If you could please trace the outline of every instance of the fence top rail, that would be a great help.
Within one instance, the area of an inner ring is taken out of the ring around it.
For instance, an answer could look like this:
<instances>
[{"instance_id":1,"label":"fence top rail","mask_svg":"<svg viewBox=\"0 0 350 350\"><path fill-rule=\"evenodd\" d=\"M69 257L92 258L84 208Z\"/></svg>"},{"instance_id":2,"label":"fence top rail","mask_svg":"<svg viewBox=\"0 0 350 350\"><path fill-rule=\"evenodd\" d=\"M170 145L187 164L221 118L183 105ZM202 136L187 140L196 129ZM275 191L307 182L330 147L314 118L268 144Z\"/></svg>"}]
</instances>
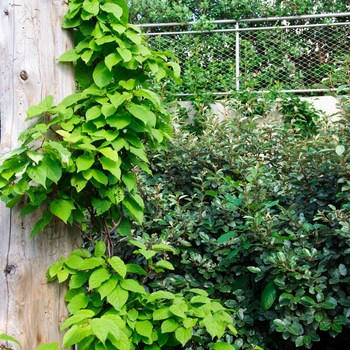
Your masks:
<instances>
[{"instance_id":1,"label":"fence top rail","mask_svg":"<svg viewBox=\"0 0 350 350\"><path fill-rule=\"evenodd\" d=\"M284 20L303 19L322 18L326 18L343 17L350 16L350 12L344 12L340 13L336 13L314 14L294 16L269 17L254 18L246 19L241 19L237 20L233 19L223 20L214 20L208 21L208 23L219 24L241 23L248 22L256 22L271 21ZM193 25L197 23L197 21L191 21L187 22L179 22L157 23L137 24L135 25L144 28L160 27L183 26L189 26Z\"/></svg>"},{"instance_id":2,"label":"fence top rail","mask_svg":"<svg viewBox=\"0 0 350 350\"><path fill-rule=\"evenodd\" d=\"M194 31L184 31L162 32L155 32L143 33L149 37L153 36L174 35L197 34L221 33L230 32L258 31L263 30L273 30L280 29L287 30L285 29L306 28L326 27L343 26L350 25L350 22L336 22L338 23L322 24L298 25L281 26L277 27L276 26L262 27L239 28L217 29L210 30Z\"/></svg>"}]
</instances>

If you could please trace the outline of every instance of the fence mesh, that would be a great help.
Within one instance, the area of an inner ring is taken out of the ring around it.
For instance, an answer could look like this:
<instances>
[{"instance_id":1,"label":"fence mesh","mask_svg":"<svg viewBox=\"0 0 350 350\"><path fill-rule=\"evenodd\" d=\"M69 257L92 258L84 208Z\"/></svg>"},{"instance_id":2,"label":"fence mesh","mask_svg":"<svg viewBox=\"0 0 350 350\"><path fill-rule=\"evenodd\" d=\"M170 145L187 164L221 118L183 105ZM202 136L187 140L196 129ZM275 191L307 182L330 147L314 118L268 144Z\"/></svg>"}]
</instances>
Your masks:
<instances>
[{"instance_id":1,"label":"fence mesh","mask_svg":"<svg viewBox=\"0 0 350 350\"><path fill-rule=\"evenodd\" d=\"M350 35L350 23L331 23L320 24L298 25L278 25L274 23L265 23L263 27L239 28L220 27L221 32L209 31L202 32L188 31L183 32L177 31L170 32L171 27L167 27L168 32L164 32L159 35L149 34L147 38L149 45L153 48L162 51L170 51L178 57L182 70L182 77L183 83L181 87L176 87L169 82L168 89L175 93L182 94L222 93L249 87L255 90L269 90L276 86L284 90L322 90L326 88L322 81L330 75L337 76L337 68L349 53Z\"/></svg>"}]
</instances>

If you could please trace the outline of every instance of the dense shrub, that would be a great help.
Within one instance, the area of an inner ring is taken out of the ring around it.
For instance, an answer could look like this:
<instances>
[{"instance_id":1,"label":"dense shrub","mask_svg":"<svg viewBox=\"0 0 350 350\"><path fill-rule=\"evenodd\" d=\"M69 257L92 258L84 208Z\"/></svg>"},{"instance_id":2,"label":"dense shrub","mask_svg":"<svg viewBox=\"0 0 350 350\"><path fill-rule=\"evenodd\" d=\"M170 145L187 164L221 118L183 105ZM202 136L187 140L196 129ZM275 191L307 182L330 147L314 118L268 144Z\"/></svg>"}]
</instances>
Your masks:
<instances>
[{"instance_id":1,"label":"dense shrub","mask_svg":"<svg viewBox=\"0 0 350 350\"><path fill-rule=\"evenodd\" d=\"M267 349L309 348L326 337L346 336L350 313L350 271L348 267L350 260L350 200L349 129L345 116L333 125L326 120L320 121L316 135L304 134L277 121L267 120L246 111L242 104L236 118L219 123L214 119L208 120L201 136L178 129L168 151L150 154L153 176L140 175L138 180L146 206L146 218L144 224L133 231L132 237L146 244L165 243L175 248L179 253L170 259L175 268L171 273L148 275L147 285L150 290L165 289L175 292L198 287L206 289L210 296L222 300L227 307L235 309L235 325L239 330L238 336L227 335L225 340L239 349L252 349L256 344ZM131 259L131 254L124 246L120 254Z\"/></svg>"}]
</instances>

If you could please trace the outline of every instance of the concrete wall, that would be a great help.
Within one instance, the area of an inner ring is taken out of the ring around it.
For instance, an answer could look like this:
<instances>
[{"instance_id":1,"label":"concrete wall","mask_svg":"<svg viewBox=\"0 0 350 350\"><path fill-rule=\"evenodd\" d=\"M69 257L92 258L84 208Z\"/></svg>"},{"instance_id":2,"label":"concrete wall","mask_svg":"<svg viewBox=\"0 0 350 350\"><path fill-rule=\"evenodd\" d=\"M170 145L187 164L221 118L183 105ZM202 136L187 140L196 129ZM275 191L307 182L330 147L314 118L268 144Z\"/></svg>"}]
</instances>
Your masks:
<instances>
[{"instance_id":1,"label":"concrete wall","mask_svg":"<svg viewBox=\"0 0 350 350\"><path fill-rule=\"evenodd\" d=\"M323 96L319 97L301 97L300 99L309 101L314 106L316 110L320 110L323 112L333 120L337 119L336 113L340 111L337 105L338 103L337 99L332 96ZM219 101L214 104L210 104L209 107L204 108L210 108L212 113L217 115L221 120L230 117L234 117L237 113L228 106L226 101ZM180 107L188 109L188 115L190 119L194 116L195 112L190 101L181 101L174 103L174 106L168 111L176 113Z\"/></svg>"}]
</instances>

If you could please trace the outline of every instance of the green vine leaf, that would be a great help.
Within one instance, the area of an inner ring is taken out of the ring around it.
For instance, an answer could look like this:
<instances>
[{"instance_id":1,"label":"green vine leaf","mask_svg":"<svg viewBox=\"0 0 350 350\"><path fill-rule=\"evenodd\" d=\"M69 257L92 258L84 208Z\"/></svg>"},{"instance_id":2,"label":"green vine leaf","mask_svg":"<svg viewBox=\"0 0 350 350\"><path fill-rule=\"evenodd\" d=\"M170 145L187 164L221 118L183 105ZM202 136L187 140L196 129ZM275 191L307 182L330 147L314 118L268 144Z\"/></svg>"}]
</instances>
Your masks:
<instances>
[{"instance_id":1,"label":"green vine leaf","mask_svg":"<svg viewBox=\"0 0 350 350\"><path fill-rule=\"evenodd\" d=\"M114 257L108 259L109 264L110 264L115 271L123 278L127 277L126 276L127 271L127 267L124 262L123 260L118 257L114 256Z\"/></svg>"},{"instance_id":2,"label":"green vine leaf","mask_svg":"<svg viewBox=\"0 0 350 350\"><path fill-rule=\"evenodd\" d=\"M121 281L120 282L120 286L124 289L133 292L143 294L147 293L146 292L144 288L137 280L131 279L126 279Z\"/></svg>"},{"instance_id":3,"label":"green vine leaf","mask_svg":"<svg viewBox=\"0 0 350 350\"><path fill-rule=\"evenodd\" d=\"M14 338L6 334L2 333L1 335L0 333L0 340L10 341L13 342L19 346L21 350L22 350L22 348L19 342Z\"/></svg>"},{"instance_id":4,"label":"green vine leaf","mask_svg":"<svg viewBox=\"0 0 350 350\"><path fill-rule=\"evenodd\" d=\"M173 270L175 269L171 262L164 260L159 260L161 261L157 261L156 264L157 267L164 268L169 270Z\"/></svg>"},{"instance_id":5,"label":"green vine leaf","mask_svg":"<svg viewBox=\"0 0 350 350\"><path fill-rule=\"evenodd\" d=\"M235 350L235 348L230 344L222 342L217 342L219 343L215 343L211 345L211 348L215 350Z\"/></svg>"},{"instance_id":6,"label":"green vine leaf","mask_svg":"<svg viewBox=\"0 0 350 350\"><path fill-rule=\"evenodd\" d=\"M59 348L59 344L57 343L49 343L45 344L42 344L37 347L36 350L57 350Z\"/></svg>"},{"instance_id":7,"label":"green vine leaf","mask_svg":"<svg viewBox=\"0 0 350 350\"><path fill-rule=\"evenodd\" d=\"M71 215L73 209L75 209L75 206L73 202L74 201L62 199L57 199L50 203L50 212L59 218L64 222L67 223L67 222Z\"/></svg>"},{"instance_id":8,"label":"green vine leaf","mask_svg":"<svg viewBox=\"0 0 350 350\"><path fill-rule=\"evenodd\" d=\"M123 10L119 5L111 3L107 3L100 6L100 8L104 11L112 14L118 19L120 19L123 13Z\"/></svg>"},{"instance_id":9,"label":"green vine leaf","mask_svg":"<svg viewBox=\"0 0 350 350\"><path fill-rule=\"evenodd\" d=\"M105 63L104 62L100 62L96 67L93 73L93 79L96 85L100 88L102 88L108 85L111 81L113 77L113 72L109 70Z\"/></svg>"},{"instance_id":10,"label":"green vine leaf","mask_svg":"<svg viewBox=\"0 0 350 350\"><path fill-rule=\"evenodd\" d=\"M72 49L65 52L65 53L61 55L58 59L59 62L70 62L75 61L80 58L80 55L76 53L76 50L74 49Z\"/></svg>"},{"instance_id":11,"label":"green vine leaf","mask_svg":"<svg viewBox=\"0 0 350 350\"><path fill-rule=\"evenodd\" d=\"M152 334L153 326L151 322L147 320L143 321L140 321L136 322L135 327L135 329L137 332L139 334L150 339L152 338Z\"/></svg>"},{"instance_id":12,"label":"green vine leaf","mask_svg":"<svg viewBox=\"0 0 350 350\"><path fill-rule=\"evenodd\" d=\"M136 201L129 197L125 197L122 202L124 207L126 211L130 216L133 219L137 222L141 224L143 220L144 214L143 210L140 206Z\"/></svg>"},{"instance_id":13,"label":"green vine leaf","mask_svg":"<svg viewBox=\"0 0 350 350\"><path fill-rule=\"evenodd\" d=\"M171 333L175 331L179 326L179 323L175 320L171 318L166 320L162 323L161 328L162 333Z\"/></svg>"},{"instance_id":14,"label":"green vine leaf","mask_svg":"<svg viewBox=\"0 0 350 350\"><path fill-rule=\"evenodd\" d=\"M89 286L90 290L100 287L100 285L111 277L111 274L104 268L100 268L94 271L93 271L89 279Z\"/></svg>"},{"instance_id":15,"label":"green vine leaf","mask_svg":"<svg viewBox=\"0 0 350 350\"><path fill-rule=\"evenodd\" d=\"M120 337L120 331L119 327L117 327L114 321L109 319L106 317L102 316L101 318L95 318L91 320L91 328L94 335L104 344L109 334L111 334L114 338L118 340Z\"/></svg>"},{"instance_id":16,"label":"green vine leaf","mask_svg":"<svg viewBox=\"0 0 350 350\"><path fill-rule=\"evenodd\" d=\"M82 340L92 334L93 334L92 330L91 325L87 324L86 325L80 326L74 325L68 330L64 336L63 341L63 345L67 347L69 347L80 342Z\"/></svg>"},{"instance_id":17,"label":"green vine leaf","mask_svg":"<svg viewBox=\"0 0 350 350\"><path fill-rule=\"evenodd\" d=\"M112 305L116 310L121 310L124 306L127 301L129 296L129 292L126 290L120 287L120 285L116 285L118 286L111 292L107 295L107 299L108 303Z\"/></svg>"},{"instance_id":18,"label":"green vine leaf","mask_svg":"<svg viewBox=\"0 0 350 350\"><path fill-rule=\"evenodd\" d=\"M192 328L190 328L178 327L175 332L175 336L178 341L183 345L181 346L185 346L187 343L192 337Z\"/></svg>"},{"instance_id":19,"label":"green vine leaf","mask_svg":"<svg viewBox=\"0 0 350 350\"><path fill-rule=\"evenodd\" d=\"M38 233L44 230L45 227L51 222L52 218L52 214L49 212L44 212L42 218L36 222L33 229L30 234L30 236L31 238L35 236Z\"/></svg>"}]
</instances>

